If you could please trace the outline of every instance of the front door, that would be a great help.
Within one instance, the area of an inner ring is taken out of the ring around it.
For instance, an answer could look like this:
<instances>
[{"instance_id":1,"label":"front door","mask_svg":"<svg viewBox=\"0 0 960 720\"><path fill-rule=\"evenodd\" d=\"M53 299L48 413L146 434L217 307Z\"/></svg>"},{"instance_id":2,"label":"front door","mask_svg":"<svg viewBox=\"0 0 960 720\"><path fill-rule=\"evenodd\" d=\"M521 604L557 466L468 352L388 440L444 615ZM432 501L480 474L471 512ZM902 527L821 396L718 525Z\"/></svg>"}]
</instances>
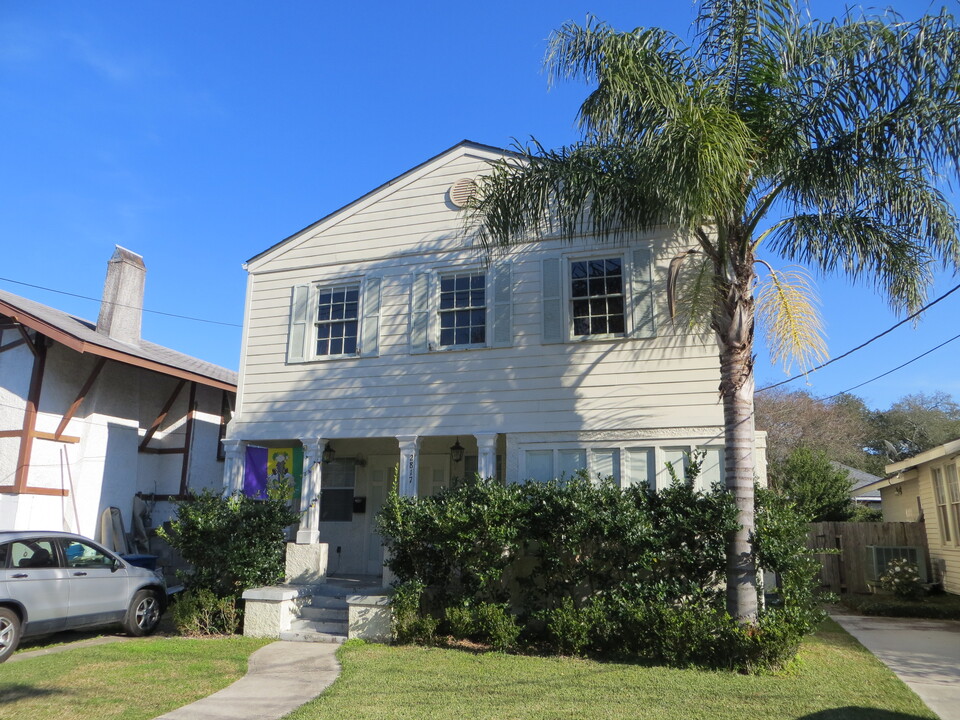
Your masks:
<instances>
[{"instance_id":1,"label":"front door","mask_svg":"<svg viewBox=\"0 0 960 720\"><path fill-rule=\"evenodd\" d=\"M365 554L366 562L366 573L378 576L382 574L384 559L382 538L377 531L376 522L376 517L382 507L393 481L394 473L399 459L394 455L372 456L368 458L368 477L365 538L366 542Z\"/></svg>"}]
</instances>

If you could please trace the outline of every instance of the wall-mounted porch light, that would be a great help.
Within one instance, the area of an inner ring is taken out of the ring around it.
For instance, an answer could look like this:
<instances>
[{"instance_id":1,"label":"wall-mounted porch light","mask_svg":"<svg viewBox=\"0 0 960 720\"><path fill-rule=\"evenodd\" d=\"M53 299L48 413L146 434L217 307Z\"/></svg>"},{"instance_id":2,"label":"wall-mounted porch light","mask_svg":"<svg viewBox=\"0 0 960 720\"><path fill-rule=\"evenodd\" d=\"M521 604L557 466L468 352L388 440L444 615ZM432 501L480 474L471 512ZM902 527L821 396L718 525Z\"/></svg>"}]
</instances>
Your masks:
<instances>
[{"instance_id":1,"label":"wall-mounted porch light","mask_svg":"<svg viewBox=\"0 0 960 720\"><path fill-rule=\"evenodd\" d=\"M465 449L461 446L459 442L459 438L457 438L456 442L450 449L450 453L451 459L454 464L459 463L463 460L464 454Z\"/></svg>"},{"instance_id":2,"label":"wall-mounted porch light","mask_svg":"<svg viewBox=\"0 0 960 720\"><path fill-rule=\"evenodd\" d=\"M332 447L329 442L327 442L323 451L321 457L323 463L328 464L332 462L335 458L335 451Z\"/></svg>"}]
</instances>

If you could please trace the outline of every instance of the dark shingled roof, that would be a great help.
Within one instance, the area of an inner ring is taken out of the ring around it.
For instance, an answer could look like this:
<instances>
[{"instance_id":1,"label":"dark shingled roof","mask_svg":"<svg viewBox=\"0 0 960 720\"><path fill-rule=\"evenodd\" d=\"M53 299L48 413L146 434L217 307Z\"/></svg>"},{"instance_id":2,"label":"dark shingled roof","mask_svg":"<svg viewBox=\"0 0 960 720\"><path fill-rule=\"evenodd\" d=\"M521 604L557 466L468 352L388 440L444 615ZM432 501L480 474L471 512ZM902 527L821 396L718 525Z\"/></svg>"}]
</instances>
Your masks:
<instances>
[{"instance_id":1,"label":"dark shingled roof","mask_svg":"<svg viewBox=\"0 0 960 720\"><path fill-rule=\"evenodd\" d=\"M35 330L81 353L86 352L215 387L235 391L238 379L237 373L168 348L143 340L135 344L120 342L96 331L96 324L31 300L0 290L0 315L10 317L25 326Z\"/></svg>"}]
</instances>

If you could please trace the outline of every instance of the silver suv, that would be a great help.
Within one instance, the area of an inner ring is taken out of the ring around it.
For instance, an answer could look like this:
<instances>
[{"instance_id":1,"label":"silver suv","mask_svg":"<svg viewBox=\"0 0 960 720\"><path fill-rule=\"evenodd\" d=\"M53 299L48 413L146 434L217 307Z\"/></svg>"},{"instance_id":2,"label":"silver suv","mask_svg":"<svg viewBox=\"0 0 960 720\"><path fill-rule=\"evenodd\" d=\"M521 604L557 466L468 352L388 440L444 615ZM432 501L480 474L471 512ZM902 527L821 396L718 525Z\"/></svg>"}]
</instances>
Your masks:
<instances>
[{"instance_id":1,"label":"silver suv","mask_svg":"<svg viewBox=\"0 0 960 720\"><path fill-rule=\"evenodd\" d=\"M128 634L139 636L149 634L155 630L166 604L166 593L162 577L150 570L135 566L83 536L60 532L0 532L0 663L14 652L21 638L78 628L121 623Z\"/></svg>"}]
</instances>

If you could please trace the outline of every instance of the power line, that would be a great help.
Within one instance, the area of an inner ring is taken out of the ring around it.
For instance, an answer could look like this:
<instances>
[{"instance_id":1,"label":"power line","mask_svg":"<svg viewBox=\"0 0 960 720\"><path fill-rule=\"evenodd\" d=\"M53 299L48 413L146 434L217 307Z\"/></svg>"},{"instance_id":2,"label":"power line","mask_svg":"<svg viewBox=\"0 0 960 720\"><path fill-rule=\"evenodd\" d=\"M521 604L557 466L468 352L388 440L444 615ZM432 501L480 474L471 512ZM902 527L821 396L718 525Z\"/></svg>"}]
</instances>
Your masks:
<instances>
[{"instance_id":1,"label":"power line","mask_svg":"<svg viewBox=\"0 0 960 720\"><path fill-rule=\"evenodd\" d=\"M218 325L240 328L243 326L239 324L193 317L154 310L145 308L117 303L112 303L118 307L127 307L150 313L174 318L194 321ZM60 294L101 303L100 299L42 286L6 278L0 276L0 281L2 281Z\"/></svg>"},{"instance_id":2,"label":"power line","mask_svg":"<svg viewBox=\"0 0 960 720\"><path fill-rule=\"evenodd\" d=\"M810 374L852 354L891 332L897 328L915 318L956 291L960 289L960 285L957 285L938 298L925 305L909 316L877 335L848 351L817 366L806 372L800 373L787 379L756 390L755 394L784 385L798 379L806 377Z\"/></svg>"},{"instance_id":3,"label":"power line","mask_svg":"<svg viewBox=\"0 0 960 720\"><path fill-rule=\"evenodd\" d=\"M888 371L848 389L847 389L823 399L826 401L852 391L894 372L926 356L952 342L960 338L959 334L927 351L896 367Z\"/></svg>"}]
</instances>

